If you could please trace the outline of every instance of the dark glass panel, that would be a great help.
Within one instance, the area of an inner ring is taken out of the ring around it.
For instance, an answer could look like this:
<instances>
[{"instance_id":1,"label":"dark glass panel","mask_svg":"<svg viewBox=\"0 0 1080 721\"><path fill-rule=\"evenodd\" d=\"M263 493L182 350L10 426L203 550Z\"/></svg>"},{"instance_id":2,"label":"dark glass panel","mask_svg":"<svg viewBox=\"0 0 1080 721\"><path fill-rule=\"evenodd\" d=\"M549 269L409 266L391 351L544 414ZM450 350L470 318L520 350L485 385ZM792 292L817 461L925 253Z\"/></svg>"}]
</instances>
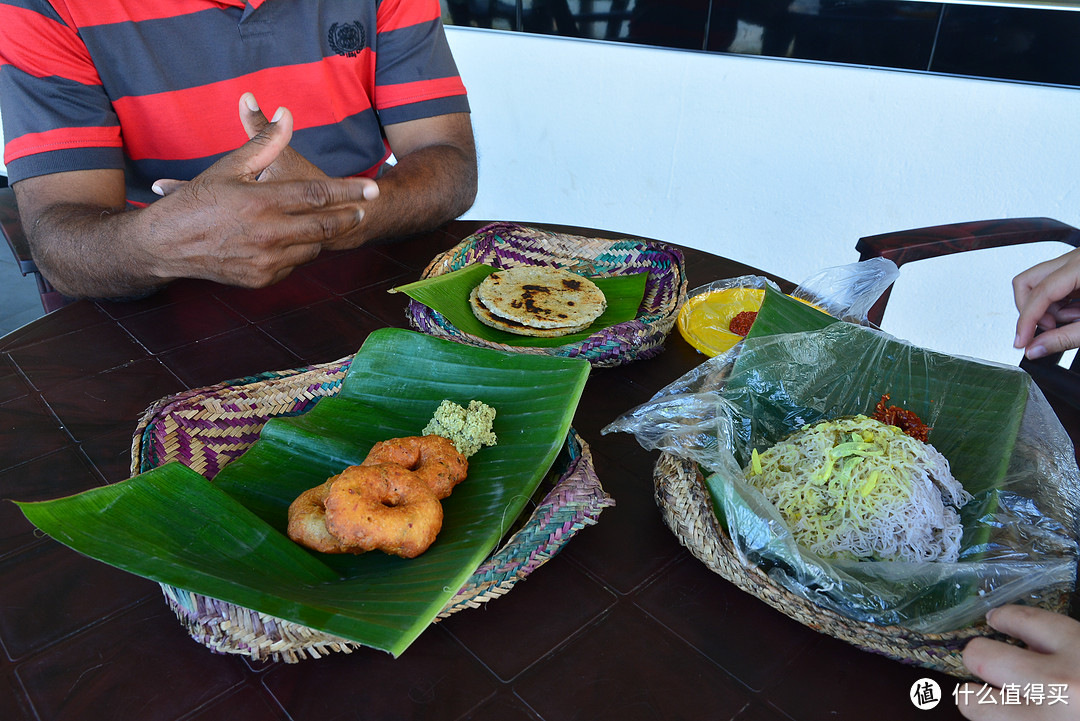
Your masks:
<instances>
[{"instance_id":1,"label":"dark glass panel","mask_svg":"<svg viewBox=\"0 0 1080 721\"><path fill-rule=\"evenodd\" d=\"M1080 12L965 6L951 6L946 9L931 70L945 73L1071 85L1080 85Z\"/></svg>"},{"instance_id":2,"label":"dark glass panel","mask_svg":"<svg viewBox=\"0 0 1080 721\"><path fill-rule=\"evenodd\" d=\"M762 25L762 54L803 59L884 67L924 70L928 69L941 7L936 4L871 0L804 0L789 4L787 11L774 12Z\"/></svg>"},{"instance_id":3,"label":"dark glass panel","mask_svg":"<svg viewBox=\"0 0 1080 721\"><path fill-rule=\"evenodd\" d=\"M1080 86L1080 12L986 7L891 0L442 0L443 18L447 24L632 43L670 48L757 55L993 78Z\"/></svg>"},{"instance_id":4,"label":"dark glass panel","mask_svg":"<svg viewBox=\"0 0 1080 721\"><path fill-rule=\"evenodd\" d=\"M441 0L443 24L505 30L520 30L519 3L512 0Z\"/></svg>"},{"instance_id":5,"label":"dark glass panel","mask_svg":"<svg viewBox=\"0 0 1080 721\"><path fill-rule=\"evenodd\" d=\"M787 56L792 37L790 27L793 5L799 4L790 0L713 0L711 9L706 50L723 51L745 54L757 54Z\"/></svg>"},{"instance_id":6,"label":"dark glass panel","mask_svg":"<svg viewBox=\"0 0 1080 721\"><path fill-rule=\"evenodd\" d=\"M522 29L528 32L601 40L627 40L634 8L642 3L632 0L522 0ZM696 28L699 38L704 34L704 13L698 20ZM708 0L694 0L700 4L707 4ZM685 0L674 0L675 5L681 4Z\"/></svg>"},{"instance_id":7,"label":"dark glass panel","mask_svg":"<svg viewBox=\"0 0 1080 721\"><path fill-rule=\"evenodd\" d=\"M709 0L638 0L633 2L626 40L634 43L675 48L700 50L705 49L705 39L709 24Z\"/></svg>"}]
</instances>

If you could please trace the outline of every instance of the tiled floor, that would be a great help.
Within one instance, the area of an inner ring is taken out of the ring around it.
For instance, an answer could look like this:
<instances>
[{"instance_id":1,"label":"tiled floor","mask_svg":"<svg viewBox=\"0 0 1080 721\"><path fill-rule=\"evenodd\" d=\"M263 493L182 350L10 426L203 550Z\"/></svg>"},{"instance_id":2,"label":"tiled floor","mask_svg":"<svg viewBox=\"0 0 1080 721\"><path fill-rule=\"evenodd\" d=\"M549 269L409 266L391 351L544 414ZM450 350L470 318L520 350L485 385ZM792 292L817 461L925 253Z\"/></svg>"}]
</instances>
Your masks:
<instances>
[{"instance_id":1,"label":"tiled floor","mask_svg":"<svg viewBox=\"0 0 1080 721\"><path fill-rule=\"evenodd\" d=\"M0 337L40 317L43 313L35 280L31 277L23 277L19 271L14 259L6 245L0 242Z\"/></svg>"}]
</instances>

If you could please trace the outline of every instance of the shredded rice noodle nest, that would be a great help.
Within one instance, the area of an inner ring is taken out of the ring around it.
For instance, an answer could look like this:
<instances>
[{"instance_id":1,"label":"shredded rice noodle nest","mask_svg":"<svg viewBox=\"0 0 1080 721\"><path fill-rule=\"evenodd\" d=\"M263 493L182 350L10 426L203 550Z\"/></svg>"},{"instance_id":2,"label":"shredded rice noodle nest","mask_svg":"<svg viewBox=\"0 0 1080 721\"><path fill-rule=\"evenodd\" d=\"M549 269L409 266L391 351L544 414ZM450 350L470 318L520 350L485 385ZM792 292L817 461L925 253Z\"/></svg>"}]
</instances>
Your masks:
<instances>
[{"instance_id":1,"label":"shredded rice noodle nest","mask_svg":"<svg viewBox=\"0 0 1080 721\"><path fill-rule=\"evenodd\" d=\"M952 562L958 558L963 527L957 510L973 497L952 476L947 459L932 446L908 436L898 428L861 415L805 427L759 455L755 448L749 465L743 470L747 481L775 505L792 530L796 542L824 558Z\"/></svg>"}]
</instances>

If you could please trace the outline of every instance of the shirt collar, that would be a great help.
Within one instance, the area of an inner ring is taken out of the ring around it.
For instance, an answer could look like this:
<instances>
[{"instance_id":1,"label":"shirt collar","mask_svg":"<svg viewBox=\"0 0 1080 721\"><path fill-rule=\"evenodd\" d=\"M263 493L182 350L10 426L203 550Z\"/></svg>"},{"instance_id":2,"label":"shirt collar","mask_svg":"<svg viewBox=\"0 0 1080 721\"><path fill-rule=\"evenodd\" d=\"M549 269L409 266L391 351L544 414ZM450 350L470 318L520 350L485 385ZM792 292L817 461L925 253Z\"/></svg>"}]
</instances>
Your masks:
<instances>
[{"instance_id":1,"label":"shirt collar","mask_svg":"<svg viewBox=\"0 0 1080 721\"><path fill-rule=\"evenodd\" d=\"M253 10L258 9L266 0L213 0L216 4L244 9L250 4Z\"/></svg>"}]
</instances>

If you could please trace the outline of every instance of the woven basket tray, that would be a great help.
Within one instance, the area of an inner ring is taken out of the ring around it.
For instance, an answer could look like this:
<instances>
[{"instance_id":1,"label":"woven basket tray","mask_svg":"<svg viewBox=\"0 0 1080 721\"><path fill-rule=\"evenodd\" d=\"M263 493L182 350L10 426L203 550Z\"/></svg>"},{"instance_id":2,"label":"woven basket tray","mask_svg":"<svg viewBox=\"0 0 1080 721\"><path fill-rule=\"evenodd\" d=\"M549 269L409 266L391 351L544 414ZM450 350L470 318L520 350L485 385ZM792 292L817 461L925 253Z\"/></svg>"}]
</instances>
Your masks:
<instances>
[{"instance_id":1,"label":"woven basket tray","mask_svg":"<svg viewBox=\"0 0 1080 721\"><path fill-rule=\"evenodd\" d=\"M881 626L852 620L805 600L775 583L760 568L745 565L740 559L732 542L717 520L702 476L694 463L663 452L654 469L655 495L664 521L688 550L711 570L790 617L815 630L845 641L861 649L889 657L900 662L936 670L961 678L972 678L962 662L961 653L966 642L976 636L985 636L1004 641L1013 641L982 623L949 633L921 634L899 626ZM1068 596L1065 592L1049 595L1043 606L1059 612L1067 608Z\"/></svg>"},{"instance_id":2,"label":"woven basket tray","mask_svg":"<svg viewBox=\"0 0 1080 721\"><path fill-rule=\"evenodd\" d=\"M309 409L319 398L337 394L351 362L351 357L336 362L239 379L162 398L143 413L132 442L132 475L175 459L210 479L257 440L263 425L271 417L296 415ZM533 511L445 605L438 619L466 608L474 608L511 590L514 585L556 554L582 527L595 523L601 511L615 502L602 488L595 473L590 448L572 429L549 477L553 485L537 503ZM246 655L256 660L273 659L291 663L336 652L349 652L361 644L235 605L161 583L167 602L193 638L216 652Z\"/></svg>"},{"instance_id":3,"label":"woven basket tray","mask_svg":"<svg viewBox=\"0 0 1080 721\"><path fill-rule=\"evenodd\" d=\"M516 352L586 358L595 367L608 367L655 356L662 351L664 340L676 321L678 311L686 295L687 285L683 255L676 247L662 243L631 239L611 240L558 233L507 223L493 223L482 228L451 249L435 257L422 274L423 278L438 276L479 262L499 268L532 265L564 267L587 276L620 275L649 272L643 301L634 320L610 326L580 341L556 347L511 346L490 341L461 331L440 314L415 300L409 302L407 313L410 322L418 331L467 344Z\"/></svg>"}]
</instances>

